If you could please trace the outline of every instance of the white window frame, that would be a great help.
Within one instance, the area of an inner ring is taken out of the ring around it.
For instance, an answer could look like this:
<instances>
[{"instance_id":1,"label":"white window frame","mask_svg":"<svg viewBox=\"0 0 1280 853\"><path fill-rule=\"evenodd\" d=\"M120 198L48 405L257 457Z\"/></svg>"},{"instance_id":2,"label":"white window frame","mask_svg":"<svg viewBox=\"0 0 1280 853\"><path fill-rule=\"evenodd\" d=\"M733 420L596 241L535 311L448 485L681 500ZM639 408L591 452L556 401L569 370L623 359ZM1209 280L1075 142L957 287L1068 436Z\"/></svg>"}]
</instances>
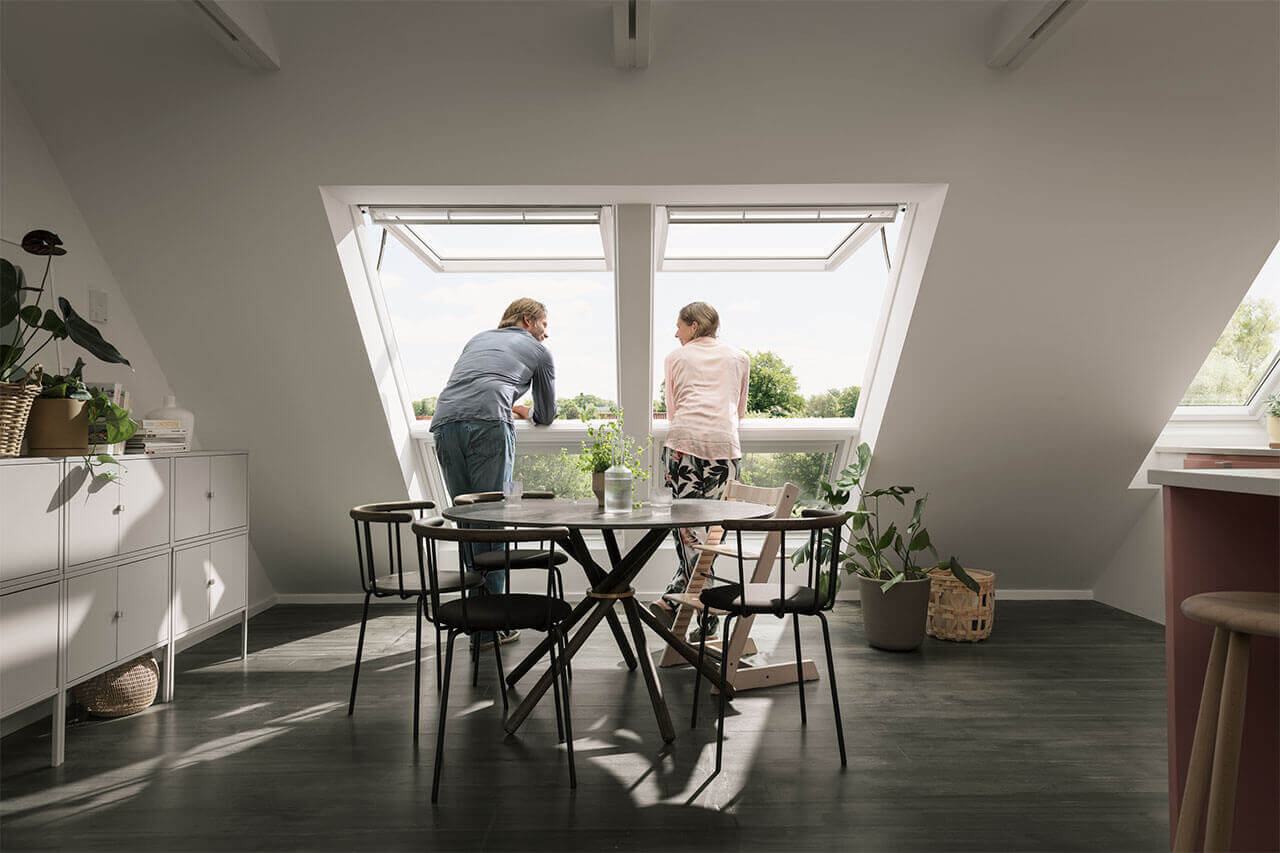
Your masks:
<instances>
[{"instance_id":1,"label":"white window frame","mask_svg":"<svg viewBox=\"0 0 1280 853\"><path fill-rule=\"evenodd\" d=\"M392 326L376 269L378 241L368 239L372 222L364 212L371 207L429 207L562 205L607 208L616 213L615 205L647 205L652 212L661 205L762 207L805 198L814 206L872 205L885 198L901 198L902 224L867 363L858 410L853 419L746 419L740 428L744 452L834 452L832 475L846 466L860 438L874 444L947 190L946 184L901 184L889 185L522 187L433 186L429 187L321 187L372 367L379 382L385 413L392 425L393 435L405 435L414 447L413 460L401 458L411 495L449 503L427 424L414 418ZM548 426L516 425L517 453L557 453L561 448L576 452L590 423L558 421ZM644 393L651 406L641 419L628 418L628 432L652 433L655 442L650 464L656 468L667 422L650 418L655 383L647 380ZM652 328L639 328L639 323L651 324L651 312L642 318L623 317L621 289L615 297L615 320L631 341L641 337L652 347ZM638 396L639 388L623 388L624 365L618 364L618 400ZM644 371L631 371L632 384L651 376L651 350ZM360 264L350 262L354 256L346 240L354 231ZM650 306L656 262L649 264L647 286ZM619 254L617 242L607 244L610 265ZM616 241L616 221L605 236ZM621 288L620 273L614 268L615 286Z\"/></svg>"}]
</instances>

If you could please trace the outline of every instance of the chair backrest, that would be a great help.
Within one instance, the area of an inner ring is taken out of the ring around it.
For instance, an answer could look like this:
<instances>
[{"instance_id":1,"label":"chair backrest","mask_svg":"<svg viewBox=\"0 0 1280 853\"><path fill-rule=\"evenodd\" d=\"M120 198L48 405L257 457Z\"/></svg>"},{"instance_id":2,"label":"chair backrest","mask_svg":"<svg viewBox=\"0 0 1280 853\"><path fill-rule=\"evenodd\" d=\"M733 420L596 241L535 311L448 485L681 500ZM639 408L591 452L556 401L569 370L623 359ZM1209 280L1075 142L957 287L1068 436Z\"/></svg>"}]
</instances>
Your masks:
<instances>
[{"instance_id":1,"label":"chair backrest","mask_svg":"<svg viewBox=\"0 0 1280 853\"><path fill-rule=\"evenodd\" d=\"M806 567L806 586L814 590L815 610L829 610L834 604L837 574L839 566L841 533L844 525L853 513L815 509L804 509L800 518L780 518L728 520L721 525L727 534L731 533L737 536L739 584L745 588L746 581L744 561L742 555L742 533L747 532L762 532L777 533L780 538L780 550L786 560L786 533L808 535L808 547L804 563ZM787 599L785 591L788 575L785 569L779 573L779 601ZM824 574L828 576L824 590L821 584L821 578Z\"/></svg>"},{"instance_id":2,"label":"chair backrest","mask_svg":"<svg viewBox=\"0 0 1280 853\"><path fill-rule=\"evenodd\" d=\"M547 575L548 623L551 618L551 599L559 586L559 570L554 563L556 544L569 538L569 530L563 527L506 529L502 528L460 528L446 526L441 518L412 521L412 530L419 543L418 553L420 568L430 582L428 617L434 621L440 606L439 594L441 573L448 570L441 568L437 545L441 542L457 543L458 587L465 586L468 569L466 564L465 550L475 544L500 545L506 557L502 570L510 570L510 555L514 544L544 541L548 543L546 563ZM464 623L458 627L468 631L468 596L460 598ZM508 583L502 593L487 593L502 598L508 602L512 593Z\"/></svg>"},{"instance_id":3,"label":"chair backrest","mask_svg":"<svg viewBox=\"0 0 1280 853\"><path fill-rule=\"evenodd\" d=\"M399 595L402 599L419 594L419 589L425 589L425 578L419 569L419 587L406 589L404 581L404 568L402 554L402 526L425 517L425 511L436 509L433 501L400 501L364 504L352 508L349 513L354 523L358 560L362 589L377 596ZM395 579L391 587L379 586L375 579L389 576ZM385 553L376 545L376 540L380 540L384 531L386 540Z\"/></svg>"},{"instance_id":4,"label":"chair backrest","mask_svg":"<svg viewBox=\"0 0 1280 853\"><path fill-rule=\"evenodd\" d=\"M731 479L725 489L725 499L772 505L776 508L772 518L787 518L791 516L800 491L797 485L787 482L779 487L763 487L750 485ZM781 547L781 540L778 533L771 531L766 534L751 576L753 583L766 581L776 558L781 553L780 565L786 560L786 552ZM742 553L740 544L738 554Z\"/></svg>"},{"instance_id":5,"label":"chair backrest","mask_svg":"<svg viewBox=\"0 0 1280 853\"><path fill-rule=\"evenodd\" d=\"M470 505L477 503L500 501L504 499L503 493L496 491L469 493L453 497L453 504L457 506ZM536 500L541 499L555 499L555 492L545 491L527 491L523 493L523 498Z\"/></svg>"},{"instance_id":6,"label":"chair backrest","mask_svg":"<svg viewBox=\"0 0 1280 853\"><path fill-rule=\"evenodd\" d=\"M723 496L724 500L735 500L777 506L781 504L789 491L794 491L798 497L798 488L792 484L787 483L779 487L765 487L750 485L731 478L726 485ZM787 507L786 514L790 514L791 507Z\"/></svg>"}]
</instances>

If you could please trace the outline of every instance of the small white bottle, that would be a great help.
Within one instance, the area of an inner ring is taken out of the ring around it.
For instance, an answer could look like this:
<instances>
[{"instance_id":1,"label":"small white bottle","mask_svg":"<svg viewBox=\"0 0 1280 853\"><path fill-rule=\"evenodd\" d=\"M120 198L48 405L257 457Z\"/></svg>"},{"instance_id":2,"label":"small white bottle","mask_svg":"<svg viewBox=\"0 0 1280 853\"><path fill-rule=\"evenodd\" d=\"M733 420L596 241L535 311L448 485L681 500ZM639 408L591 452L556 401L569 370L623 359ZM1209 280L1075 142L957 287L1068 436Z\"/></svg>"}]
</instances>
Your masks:
<instances>
[{"instance_id":1,"label":"small white bottle","mask_svg":"<svg viewBox=\"0 0 1280 853\"><path fill-rule=\"evenodd\" d=\"M617 513L630 512L632 508L632 493L633 479L631 470L622 464L616 464L605 471L605 477L604 496L606 513Z\"/></svg>"}]
</instances>

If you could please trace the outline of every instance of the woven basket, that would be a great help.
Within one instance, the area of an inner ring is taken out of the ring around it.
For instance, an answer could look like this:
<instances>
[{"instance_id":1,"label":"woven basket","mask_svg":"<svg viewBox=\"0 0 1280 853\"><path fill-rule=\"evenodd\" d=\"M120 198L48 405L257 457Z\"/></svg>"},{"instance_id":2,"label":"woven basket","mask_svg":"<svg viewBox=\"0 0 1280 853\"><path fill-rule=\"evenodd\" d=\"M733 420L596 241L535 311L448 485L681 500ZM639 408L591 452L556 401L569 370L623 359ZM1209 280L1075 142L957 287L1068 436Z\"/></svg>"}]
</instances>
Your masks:
<instances>
[{"instance_id":1,"label":"woven basket","mask_svg":"<svg viewBox=\"0 0 1280 853\"><path fill-rule=\"evenodd\" d=\"M993 627L995 598L994 572L966 569L967 573L978 583L980 591L977 595L951 574L949 570L935 569L930 571L931 587L926 629L929 635L945 640L975 642L990 636Z\"/></svg>"},{"instance_id":2,"label":"woven basket","mask_svg":"<svg viewBox=\"0 0 1280 853\"><path fill-rule=\"evenodd\" d=\"M28 376L25 382L14 383L0 382L0 457L15 457L19 456L28 418L33 401L37 398L41 390L40 376L43 369L38 365Z\"/></svg>"},{"instance_id":3,"label":"woven basket","mask_svg":"<svg viewBox=\"0 0 1280 853\"><path fill-rule=\"evenodd\" d=\"M73 688L73 698L95 716L120 717L136 713L152 705L158 691L159 677L158 664L149 653L93 678Z\"/></svg>"}]
</instances>

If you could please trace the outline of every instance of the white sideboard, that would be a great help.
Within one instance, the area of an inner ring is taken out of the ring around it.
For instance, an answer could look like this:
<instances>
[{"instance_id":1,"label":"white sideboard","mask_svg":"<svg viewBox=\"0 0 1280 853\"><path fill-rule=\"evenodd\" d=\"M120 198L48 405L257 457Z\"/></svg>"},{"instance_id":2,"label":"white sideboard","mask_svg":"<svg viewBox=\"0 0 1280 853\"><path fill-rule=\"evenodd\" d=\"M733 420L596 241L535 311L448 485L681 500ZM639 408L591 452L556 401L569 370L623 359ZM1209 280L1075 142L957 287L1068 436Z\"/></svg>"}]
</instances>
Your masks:
<instances>
[{"instance_id":1,"label":"white sideboard","mask_svg":"<svg viewBox=\"0 0 1280 853\"><path fill-rule=\"evenodd\" d=\"M67 689L140 654L163 650L161 699L171 702L174 689L174 650L176 641L221 629L237 617L241 624L241 658L247 652L248 454L242 451L212 451L159 456L124 456L120 481L89 477L80 459L0 458L0 718L45 701L53 701L52 764L63 763Z\"/></svg>"}]
</instances>

